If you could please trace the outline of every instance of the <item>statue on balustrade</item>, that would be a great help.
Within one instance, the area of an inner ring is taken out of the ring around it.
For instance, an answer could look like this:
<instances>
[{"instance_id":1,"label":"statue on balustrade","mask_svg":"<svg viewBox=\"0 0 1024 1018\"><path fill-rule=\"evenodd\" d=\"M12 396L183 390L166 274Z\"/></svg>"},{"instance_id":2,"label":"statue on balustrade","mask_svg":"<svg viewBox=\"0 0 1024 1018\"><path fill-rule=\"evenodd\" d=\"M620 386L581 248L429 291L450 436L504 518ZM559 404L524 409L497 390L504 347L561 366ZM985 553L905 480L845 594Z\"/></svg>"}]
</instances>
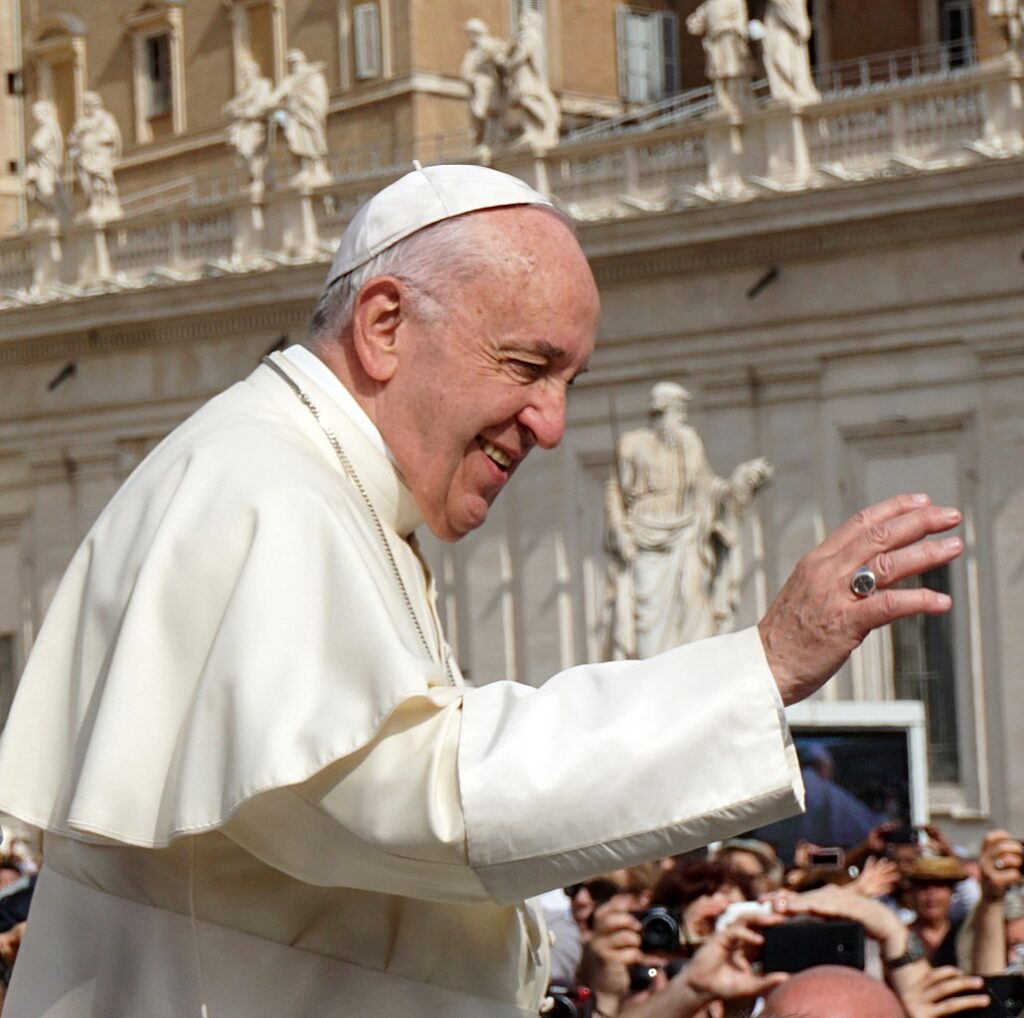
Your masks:
<instances>
[{"instance_id":1,"label":"statue on balustrade","mask_svg":"<svg viewBox=\"0 0 1024 1018\"><path fill-rule=\"evenodd\" d=\"M75 123L67 139L69 153L74 164L77 177L87 202L87 215L98 223L122 215L113 171L121 157L121 134L114 116L103 107L102 100L96 92L88 91L83 94L83 114Z\"/></svg>"},{"instance_id":2,"label":"statue on balustrade","mask_svg":"<svg viewBox=\"0 0 1024 1018\"><path fill-rule=\"evenodd\" d=\"M561 117L559 105L548 84L544 48L543 19L539 12L527 9L521 13L517 32L509 47L506 65L506 86L507 94L506 125L512 145L538 151L557 146Z\"/></svg>"},{"instance_id":3,"label":"statue on balustrade","mask_svg":"<svg viewBox=\"0 0 1024 1018\"><path fill-rule=\"evenodd\" d=\"M713 87L719 108L731 115L738 115L750 105L750 80L752 67L749 45L748 17L746 0L706 0L687 18L686 26L690 34L701 37L706 59L705 72Z\"/></svg>"},{"instance_id":4,"label":"statue on balustrade","mask_svg":"<svg viewBox=\"0 0 1024 1018\"><path fill-rule=\"evenodd\" d=\"M276 111L275 118L282 127L289 150L298 162L298 170L291 180L294 184L313 186L329 183L331 178L325 159L327 153L326 132L326 120L329 100L329 91L322 62L309 63L301 51L293 49L285 53L288 73L271 97L270 104Z\"/></svg>"},{"instance_id":5,"label":"statue on balustrade","mask_svg":"<svg viewBox=\"0 0 1024 1018\"><path fill-rule=\"evenodd\" d=\"M64 142L55 106L50 100L40 100L32 103L31 112L37 125L29 141L25 173L26 193L29 201L34 203L41 209L43 218L66 219L69 209L66 192L61 177L64 152Z\"/></svg>"},{"instance_id":6,"label":"statue on balustrade","mask_svg":"<svg viewBox=\"0 0 1024 1018\"><path fill-rule=\"evenodd\" d=\"M756 492L771 478L773 471L768 461L760 457L740 464L728 480L717 476L708 462L700 435L687 421L689 391L673 382L658 382L650 393L651 426L628 432L619 441L615 466L605 489L606 539L611 561L608 603L610 650L617 659L647 658L679 645L731 630L737 605L740 569L738 545L743 514Z\"/></svg>"},{"instance_id":7,"label":"statue on balustrade","mask_svg":"<svg viewBox=\"0 0 1024 1018\"><path fill-rule=\"evenodd\" d=\"M222 113L231 118L226 134L228 142L235 150L238 161L246 170L249 177L250 191L254 198L261 198L264 188L267 159L267 115L271 107L272 84L269 79L261 76L259 66L255 61L248 59L241 64L241 90L223 106Z\"/></svg>"},{"instance_id":8,"label":"statue on balustrade","mask_svg":"<svg viewBox=\"0 0 1024 1018\"><path fill-rule=\"evenodd\" d=\"M502 116L504 109L504 75L507 53L507 43L490 35L488 26L479 18L471 18L463 26L471 43L461 62L460 75L469 88L469 107L475 142L482 161L488 162L493 148L500 138Z\"/></svg>"},{"instance_id":9,"label":"statue on balustrade","mask_svg":"<svg viewBox=\"0 0 1024 1018\"><path fill-rule=\"evenodd\" d=\"M797 106L820 101L821 97L814 83L811 72L808 46L812 31L806 0L768 0L764 20L763 56L772 98Z\"/></svg>"},{"instance_id":10,"label":"statue on balustrade","mask_svg":"<svg viewBox=\"0 0 1024 1018\"><path fill-rule=\"evenodd\" d=\"M988 0L988 13L990 17L999 27L1007 44L1008 52L1018 58L1024 57L1024 11L1021 4L1021 0Z\"/></svg>"}]
</instances>

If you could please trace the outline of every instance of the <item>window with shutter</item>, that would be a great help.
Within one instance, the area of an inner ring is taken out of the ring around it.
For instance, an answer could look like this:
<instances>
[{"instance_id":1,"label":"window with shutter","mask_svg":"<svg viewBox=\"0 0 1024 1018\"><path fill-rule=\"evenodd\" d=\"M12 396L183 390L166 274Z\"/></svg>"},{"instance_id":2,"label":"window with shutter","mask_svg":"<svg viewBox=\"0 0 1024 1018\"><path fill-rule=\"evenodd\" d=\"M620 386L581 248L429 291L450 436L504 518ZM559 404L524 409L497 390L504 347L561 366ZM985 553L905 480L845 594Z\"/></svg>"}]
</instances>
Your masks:
<instances>
[{"instance_id":1,"label":"window with shutter","mask_svg":"<svg viewBox=\"0 0 1024 1018\"><path fill-rule=\"evenodd\" d=\"M628 103L642 103L658 100L677 91L679 78L678 25L676 15L668 12L646 11L624 6L618 8L616 21L620 95Z\"/></svg>"},{"instance_id":2,"label":"window with shutter","mask_svg":"<svg viewBox=\"0 0 1024 1018\"><path fill-rule=\"evenodd\" d=\"M524 12L529 10L534 11L542 15L544 14L544 4L543 0L512 0L510 7L510 30L514 33L518 27L521 16Z\"/></svg>"},{"instance_id":3,"label":"window with shutter","mask_svg":"<svg viewBox=\"0 0 1024 1018\"><path fill-rule=\"evenodd\" d=\"M146 38L146 70L148 94L147 96L148 116L152 118L170 113L172 108L172 92L170 46L170 38L167 33Z\"/></svg>"},{"instance_id":4,"label":"window with shutter","mask_svg":"<svg viewBox=\"0 0 1024 1018\"><path fill-rule=\"evenodd\" d=\"M353 28L356 78L362 80L381 76L381 49L379 9L375 3L357 4L353 9Z\"/></svg>"}]
</instances>

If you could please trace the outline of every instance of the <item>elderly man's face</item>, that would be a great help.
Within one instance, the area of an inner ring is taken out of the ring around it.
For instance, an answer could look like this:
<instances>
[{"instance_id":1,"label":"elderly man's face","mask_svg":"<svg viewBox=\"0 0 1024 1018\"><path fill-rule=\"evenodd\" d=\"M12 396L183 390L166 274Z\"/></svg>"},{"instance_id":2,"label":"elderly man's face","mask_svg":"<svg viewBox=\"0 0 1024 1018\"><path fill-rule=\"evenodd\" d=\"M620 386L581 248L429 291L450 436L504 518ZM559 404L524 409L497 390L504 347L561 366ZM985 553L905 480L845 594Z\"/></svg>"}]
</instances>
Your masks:
<instances>
[{"instance_id":1,"label":"elderly man's face","mask_svg":"<svg viewBox=\"0 0 1024 1018\"><path fill-rule=\"evenodd\" d=\"M569 229L550 215L536 209L511 208L474 213L474 226L497 265L466 281L453 280L447 293L434 294L445 308L438 322L403 322L403 361L387 388L386 420L378 421L431 530L443 540L456 540L483 523L488 509L532 446L554 448L563 436L567 388L585 367L592 350L599 308L596 288L584 257Z\"/></svg>"}]
</instances>

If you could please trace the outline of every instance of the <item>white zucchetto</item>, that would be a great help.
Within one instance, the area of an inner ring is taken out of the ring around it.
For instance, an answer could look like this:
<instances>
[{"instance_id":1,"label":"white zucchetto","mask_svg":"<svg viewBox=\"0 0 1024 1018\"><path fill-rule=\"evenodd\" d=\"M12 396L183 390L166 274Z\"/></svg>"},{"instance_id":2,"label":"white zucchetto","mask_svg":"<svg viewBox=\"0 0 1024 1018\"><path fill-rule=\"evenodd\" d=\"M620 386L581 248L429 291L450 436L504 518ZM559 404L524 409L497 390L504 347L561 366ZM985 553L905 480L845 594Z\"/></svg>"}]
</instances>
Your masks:
<instances>
[{"instance_id":1,"label":"white zucchetto","mask_svg":"<svg viewBox=\"0 0 1024 1018\"><path fill-rule=\"evenodd\" d=\"M376 194L359 209L344 232L327 277L325 287L372 259L399 241L430 225L474 211L515 205L532 204L552 206L550 199L514 176L482 166L466 164L438 165L421 168L417 164L416 168Z\"/></svg>"}]
</instances>

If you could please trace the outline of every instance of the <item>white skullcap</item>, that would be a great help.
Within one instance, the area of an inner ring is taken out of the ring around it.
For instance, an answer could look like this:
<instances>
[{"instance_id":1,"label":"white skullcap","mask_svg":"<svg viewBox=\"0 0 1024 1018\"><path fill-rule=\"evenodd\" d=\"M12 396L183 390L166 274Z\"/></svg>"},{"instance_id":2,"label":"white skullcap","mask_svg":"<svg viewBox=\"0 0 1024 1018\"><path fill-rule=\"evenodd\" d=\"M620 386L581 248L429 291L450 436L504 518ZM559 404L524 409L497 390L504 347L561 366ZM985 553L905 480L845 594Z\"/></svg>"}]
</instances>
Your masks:
<instances>
[{"instance_id":1,"label":"white skullcap","mask_svg":"<svg viewBox=\"0 0 1024 1018\"><path fill-rule=\"evenodd\" d=\"M372 259L399 241L432 224L478 210L525 204L552 205L550 200L518 178L483 166L466 164L438 165L422 168L416 163L416 168L376 194L359 209L344 232L327 277L325 287Z\"/></svg>"}]
</instances>

